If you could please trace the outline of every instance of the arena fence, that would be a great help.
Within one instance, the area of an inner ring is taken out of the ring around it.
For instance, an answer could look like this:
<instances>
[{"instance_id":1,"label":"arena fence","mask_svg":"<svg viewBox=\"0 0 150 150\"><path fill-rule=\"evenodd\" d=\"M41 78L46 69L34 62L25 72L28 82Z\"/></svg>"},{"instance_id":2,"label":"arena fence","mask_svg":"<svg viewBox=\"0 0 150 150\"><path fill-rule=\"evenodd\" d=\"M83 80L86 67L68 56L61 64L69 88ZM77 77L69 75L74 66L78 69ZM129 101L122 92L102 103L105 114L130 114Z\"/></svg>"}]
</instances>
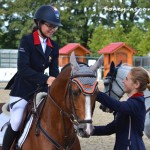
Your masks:
<instances>
[{"instance_id":1,"label":"arena fence","mask_svg":"<svg viewBox=\"0 0 150 150\"><path fill-rule=\"evenodd\" d=\"M9 81L10 78L14 75L17 70L17 62L18 50L16 49L0 49L0 88L4 88L1 85L2 82L6 82ZM134 56L133 59L133 65L136 66L141 66L148 70L150 73L150 56L146 56L142 57L138 56ZM87 61L86 62L89 66L94 64L95 62L99 57L94 57L88 56L83 59ZM103 78L103 67L101 67L99 71L98 69L97 77L98 75L98 80ZM77 59L81 57L83 58L82 56L78 56ZM64 55L63 57L65 57Z\"/></svg>"},{"instance_id":2,"label":"arena fence","mask_svg":"<svg viewBox=\"0 0 150 150\"><path fill-rule=\"evenodd\" d=\"M17 60L18 50L16 49L0 49L0 68L16 68L17 66ZM146 69L150 69L150 56L141 56L143 57L138 56L134 56L133 59L133 65L136 66L141 66L145 68ZM86 63L90 64L94 62L92 61L96 61L99 57L94 57L88 56L84 59L87 61ZM78 58L80 57L84 58L82 56L78 56ZM63 57L65 57L64 55Z\"/></svg>"}]
</instances>

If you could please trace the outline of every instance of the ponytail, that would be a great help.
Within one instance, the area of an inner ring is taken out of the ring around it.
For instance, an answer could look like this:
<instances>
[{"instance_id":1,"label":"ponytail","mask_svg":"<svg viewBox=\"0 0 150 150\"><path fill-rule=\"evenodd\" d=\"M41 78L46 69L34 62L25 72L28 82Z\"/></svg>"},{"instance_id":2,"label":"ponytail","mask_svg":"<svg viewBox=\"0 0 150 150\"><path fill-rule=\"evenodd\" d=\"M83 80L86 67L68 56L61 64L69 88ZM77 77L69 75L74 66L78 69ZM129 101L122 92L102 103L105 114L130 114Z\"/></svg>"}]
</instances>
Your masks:
<instances>
[{"instance_id":1,"label":"ponytail","mask_svg":"<svg viewBox=\"0 0 150 150\"><path fill-rule=\"evenodd\" d=\"M37 29L38 31L38 28L36 24L34 24L32 28L32 33L36 31Z\"/></svg>"}]
</instances>

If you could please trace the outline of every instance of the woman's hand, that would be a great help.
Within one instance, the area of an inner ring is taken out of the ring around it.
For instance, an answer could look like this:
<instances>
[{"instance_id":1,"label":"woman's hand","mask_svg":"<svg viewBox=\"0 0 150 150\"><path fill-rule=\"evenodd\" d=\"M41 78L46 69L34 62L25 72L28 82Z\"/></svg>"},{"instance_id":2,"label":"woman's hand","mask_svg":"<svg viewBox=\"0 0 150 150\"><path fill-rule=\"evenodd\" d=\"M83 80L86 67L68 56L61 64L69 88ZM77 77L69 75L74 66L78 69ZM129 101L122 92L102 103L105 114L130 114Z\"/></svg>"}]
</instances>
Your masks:
<instances>
[{"instance_id":1,"label":"woman's hand","mask_svg":"<svg viewBox=\"0 0 150 150\"><path fill-rule=\"evenodd\" d=\"M51 86L52 83L55 79L55 77L50 76L47 81L48 87Z\"/></svg>"}]
</instances>

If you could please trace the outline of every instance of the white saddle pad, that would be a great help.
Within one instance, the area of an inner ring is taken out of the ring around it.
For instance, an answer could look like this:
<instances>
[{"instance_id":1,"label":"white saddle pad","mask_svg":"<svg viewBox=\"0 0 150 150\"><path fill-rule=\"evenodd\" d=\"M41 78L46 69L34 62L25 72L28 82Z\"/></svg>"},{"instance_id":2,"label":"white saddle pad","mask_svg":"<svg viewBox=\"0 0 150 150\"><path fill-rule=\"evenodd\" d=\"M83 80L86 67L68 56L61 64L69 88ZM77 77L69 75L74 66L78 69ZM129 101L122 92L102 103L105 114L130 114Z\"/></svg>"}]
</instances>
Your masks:
<instances>
[{"instance_id":1,"label":"white saddle pad","mask_svg":"<svg viewBox=\"0 0 150 150\"><path fill-rule=\"evenodd\" d=\"M33 118L33 114L32 114L26 125L20 138L18 141L18 146L21 150L22 145L24 142L29 132L30 128L32 124Z\"/></svg>"}]
</instances>

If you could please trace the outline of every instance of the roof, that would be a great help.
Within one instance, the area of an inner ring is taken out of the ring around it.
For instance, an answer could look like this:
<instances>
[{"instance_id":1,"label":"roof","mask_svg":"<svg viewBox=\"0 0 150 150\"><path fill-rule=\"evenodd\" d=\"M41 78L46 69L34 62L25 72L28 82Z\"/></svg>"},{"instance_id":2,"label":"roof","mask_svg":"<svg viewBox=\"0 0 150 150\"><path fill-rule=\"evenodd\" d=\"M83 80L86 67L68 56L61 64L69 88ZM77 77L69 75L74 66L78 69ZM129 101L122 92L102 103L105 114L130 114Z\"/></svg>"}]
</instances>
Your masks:
<instances>
[{"instance_id":1,"label":"roof","mask_svg":"<svg viewBox=\"0 0 150 150\"><path fill-rule=\"evenodd\" d=\"M134 53L136 53L136 50L135 50L123 42L117 42L115 43L111 43L102 49L97 52L100 54L113 53L119 49L120 48L124 46L125 47Z\"/></svg>"},{"instance_id":2,"label":"roof","mask_svg":"<svg viewBox=\"0 0 150 150\"><path fill-rule=\"evenodd\" d=\"M80 44L78 43L70 43L66 45L59 50L59 54L68 54L72 52L74 50L79 47L88 54L92 53L91 52Z\"/></svg>"}]
</instances>

